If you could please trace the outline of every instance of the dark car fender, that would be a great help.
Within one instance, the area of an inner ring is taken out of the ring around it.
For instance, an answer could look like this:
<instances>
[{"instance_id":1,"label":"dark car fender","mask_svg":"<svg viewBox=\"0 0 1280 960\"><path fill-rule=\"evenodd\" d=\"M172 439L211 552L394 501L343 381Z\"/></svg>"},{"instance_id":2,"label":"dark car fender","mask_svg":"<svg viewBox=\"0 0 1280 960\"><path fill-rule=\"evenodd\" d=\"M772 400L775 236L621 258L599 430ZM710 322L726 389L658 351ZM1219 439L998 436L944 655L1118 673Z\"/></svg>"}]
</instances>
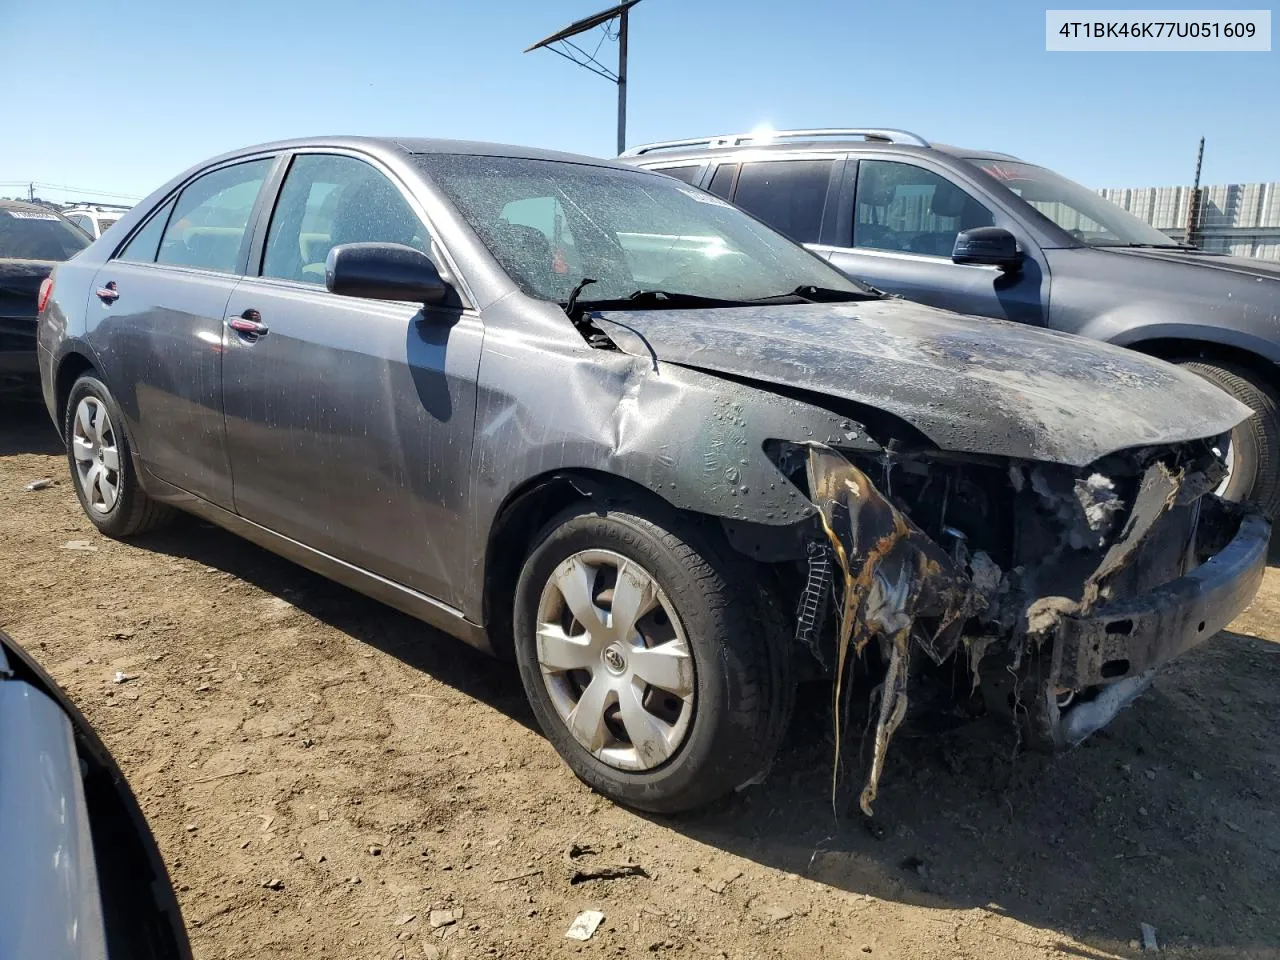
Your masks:
<instances>
[{"instance_id":1,"label":"dark car fender","mask_svg":"<svg viewBox=\"0 0 1280 960\"><path fill-rule=\"evenodd\" d=\"M882 450L860 423L819 407L777 394L764 387L619 352L593 351L561 356L547 366L546 389L531 404L506 387L530 376L515 357L487 350L481 369L471 488L471 554L479 560L469 571L461 595L477 598L476 609L465 610L467 617L483 621L482 597L493 544L490 535L509 504L550 477L579 471L646 490L675 508L728 521L785 529L815 517L815 507L782 473L766 451L767 440L818 441L869 452Z\"/></svg>"},{"instance_id":2,"label":"dark car fender","mask_svg":"<svg viewBox=\"0 0 1280 960\"><path fill-rule=\"evenodd\" d=\"M1277 284L1231 272L1086 248L1049 250L1053 279L1050 320L1054 328L1125 346L1137 346L1153 340L1189 340L1232 347L1280 364L1280 300L1277 296Z\"/></svg>"},{"instance_id":3,"label":"dark car fender","mask_svg":"<svg viewBox=\"0 0 1280 960\"><path fill-rule=\"evenodd\" d=\"M1207 346L1220 345L1247 352L1276 364L1280 364L1280 341L1264 339L1240 330L1192 321L1180 322L1154 317L1149 314L1140 318L1118 318L1123 329L1109 342L1141 350L1144 343L1173 340L1197 342Z\"/></svg>"},{"instance_id":4,"label":"dark car fender","mask_svg":"<svg viewBox=\"0 0 1280 960\"><path fill-rule=\"evenodd\" d=\"M47 410L61 435L63 425L58 406L61 399L58 394L60 374L69 358L73 362L86 362L102 374L107 373L104 361L90 344L84 324L85 309L99 265L88 260L83 253L76 258L57 264L51 274L53 291L45 310L38 316L37 343L41 372L42 390Z\"/></svg>"}]
</instances>

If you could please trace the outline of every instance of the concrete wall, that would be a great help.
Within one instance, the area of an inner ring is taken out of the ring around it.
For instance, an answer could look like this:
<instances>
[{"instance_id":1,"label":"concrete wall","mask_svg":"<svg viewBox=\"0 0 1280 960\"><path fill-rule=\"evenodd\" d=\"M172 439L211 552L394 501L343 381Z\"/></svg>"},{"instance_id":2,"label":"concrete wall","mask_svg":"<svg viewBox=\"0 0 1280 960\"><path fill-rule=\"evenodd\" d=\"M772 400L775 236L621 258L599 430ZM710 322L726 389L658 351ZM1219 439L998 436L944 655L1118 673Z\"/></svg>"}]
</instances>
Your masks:
<instances>
[{"instance_id":1,"label":"concrete wall","mask_svg":"<svg viewBox=\"0 0 1280 960\"><path fill-rule=\"evenodd\" d=\"M1203 249L1251 257L1280 261L1280 182L1202 186L1203 205L1198 232ZM1143 188L1107 188L1098 191L1103 196L1176 239L1183 240L1191 191L1190 186Z\"/></svg>"}]
</instances>

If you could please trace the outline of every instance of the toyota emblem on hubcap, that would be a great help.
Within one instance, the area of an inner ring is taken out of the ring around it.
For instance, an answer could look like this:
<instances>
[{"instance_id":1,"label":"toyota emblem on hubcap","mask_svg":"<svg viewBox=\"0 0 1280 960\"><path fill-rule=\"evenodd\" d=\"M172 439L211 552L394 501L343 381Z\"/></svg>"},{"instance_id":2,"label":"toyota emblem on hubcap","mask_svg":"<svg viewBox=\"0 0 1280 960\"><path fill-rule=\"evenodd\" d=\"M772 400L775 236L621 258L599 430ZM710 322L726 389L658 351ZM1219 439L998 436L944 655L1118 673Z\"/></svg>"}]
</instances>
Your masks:
<instances>
[{"instance_id":1,"label":"toyota emblem on hubcap","mask_svg":"<svg viewBox=\"0 0 1280 960\"><path fill-rule=\"evenodd\" d=\"M625 659L620 651L613 647L605 648L602 655L605 665L612 671L616 673L620 673L625 670L626 664Z\"/></svg>"}]
</instances>

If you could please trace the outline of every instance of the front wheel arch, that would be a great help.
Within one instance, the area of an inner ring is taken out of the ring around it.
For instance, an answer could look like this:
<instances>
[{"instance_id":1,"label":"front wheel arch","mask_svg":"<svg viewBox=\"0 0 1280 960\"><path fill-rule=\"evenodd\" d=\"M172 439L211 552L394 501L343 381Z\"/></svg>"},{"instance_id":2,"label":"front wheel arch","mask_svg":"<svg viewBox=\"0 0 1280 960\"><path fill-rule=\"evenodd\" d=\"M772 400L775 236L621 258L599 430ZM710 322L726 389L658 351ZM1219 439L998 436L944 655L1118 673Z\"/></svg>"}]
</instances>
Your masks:
<instances>
[{"instance_id":1,"label":"front wheel arch","mask_svg":"<svg viewBox=\"0 0 1280 960\"><path fill-rule=\"evenodd\" d=\"M624 477L588 469L566 469L531 478L507 496L496 515L489 532L485 549L482 610L483 620L493 651L506 660L514 656L512 629L515 589L520 572L536 538L549 520L576 503L594 502L602 511L621 502L663 514L682 513L691 516L702 516L682 511L654 492Z\"/></svg>"},{"instance_id":2,"label":"front wheel arch","mask_svg":"<svg viewBox=\"0 0 1280 960\"><path fill-rule=\"evenodd\" d=\"M1280 365L1264 356L1245 348L1213 341L1182 337L1159 337L1120 344L1128 349L1175 364L1190 361L1199 361L1216 364L1226 364L1241 367L1255 374L1266 382L1275 383L1280 379Z\"/></svg>"}]
</instances>

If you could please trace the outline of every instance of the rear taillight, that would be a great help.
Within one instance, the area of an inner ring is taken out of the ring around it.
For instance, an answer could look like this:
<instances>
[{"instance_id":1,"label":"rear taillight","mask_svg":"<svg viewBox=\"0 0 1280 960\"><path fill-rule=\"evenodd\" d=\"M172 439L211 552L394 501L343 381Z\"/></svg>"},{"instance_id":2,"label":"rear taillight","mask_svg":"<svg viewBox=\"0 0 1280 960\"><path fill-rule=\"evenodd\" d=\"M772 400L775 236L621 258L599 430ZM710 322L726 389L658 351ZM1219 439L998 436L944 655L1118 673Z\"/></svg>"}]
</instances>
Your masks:
<instances>
[{"instance_id":1,"label":"rear taillight","mask_svg":"<svg viewBox=\"0 0 1280 960\"><path fill-rule=\"evenodd\" d=\"M46 277L42 282L39 289L37 304L37 313L42 313L45 309L53 291L53 282L52 277Z\"/></svg>"}]
</instances>

